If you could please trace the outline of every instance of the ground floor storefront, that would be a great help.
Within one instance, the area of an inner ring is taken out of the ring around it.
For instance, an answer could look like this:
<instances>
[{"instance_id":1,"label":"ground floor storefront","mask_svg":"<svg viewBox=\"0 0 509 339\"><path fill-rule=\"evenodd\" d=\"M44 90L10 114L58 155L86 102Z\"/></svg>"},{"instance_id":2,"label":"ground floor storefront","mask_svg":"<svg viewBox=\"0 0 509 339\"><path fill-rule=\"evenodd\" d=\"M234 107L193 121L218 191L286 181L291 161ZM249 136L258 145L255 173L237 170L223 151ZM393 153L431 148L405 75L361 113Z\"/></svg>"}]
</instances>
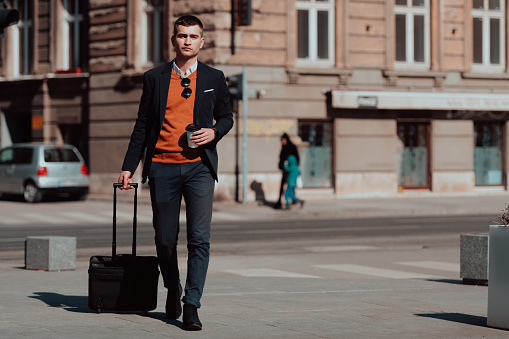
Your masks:
<instances>
[{"instance_id":1,"label":"ground floor storefront","mask_svg":"<svg viewBox=\"0 0 509 339\"><path fill-rule=\"evenodd\" d=\"M276 201L282 175L278 165L282 133L288 133L299 150L302 185L297 194L309 198L386 197L412 195L468 194L507 190L509 127L509 95L488 93L406 92L401 91L334 89L334 85L344 76L343 72L318 74L311 72L294 73L282 68L259 68L248 70L249 79L248 114L244 120L243 105L234 99L232 103L235 123L229 134L218 144L219 162L219 181L216 186L216 200ZM2 146L17 142L43 141L73 143L85 157L90 170L90 193L110 193L111 182L116 181L135 121L141 94L142 74L105 73L89 75L48 76L26 80L0 82L0 134ZM240 72L240 68L223 68L227 76ZM140 193L149 194L143 186ZM330 86L328 91L323 90L324 84ZM348 85L352 87L357 83L352 80ZM134 180L141 180L137 172Z\"/></svg>"},{"instance_id":2,"label":"ground floor storefront","mask_svg":"<svg viewBox=\"0 0 509 339\"><path fill-rule=\"evenodd\" d=\"M437 100L434 93L346 92L333 92L331 114L334 118L335 138L335 195L340 196L387 196L404 194L449 193L471 193L487 191L501 191L507 189L507 147L509 114L505 110L507 99L502 95L442 93ZM367 96L371 96L368 107L364 107ZM358 103L347 102L355 96ZM386 97L391 97L389 101L382 101Z\"/></svg>"},{"instance_id":3,"label":"ground floor storefront","mask_svg":"<svg viewBox=\"0 0 509 339\"><path fill-rule=\"evenodd\" d=\"M299 120L295 138L300 150L303 187L300 191L304 196L361 197L466 193L505 191L507 186L507 122L500 112L469 113L468 119L448 119L443 117L446 111L407 111L393 112L359 111L354 113L361 116L366 113L366 118L352 117L352 111L338 112L339 117L328 120ZM263 195L268 199L277 197L277 176L271 179L260 174L251 181L268 181L271 188Z\"/></svg>"}]
</instances>

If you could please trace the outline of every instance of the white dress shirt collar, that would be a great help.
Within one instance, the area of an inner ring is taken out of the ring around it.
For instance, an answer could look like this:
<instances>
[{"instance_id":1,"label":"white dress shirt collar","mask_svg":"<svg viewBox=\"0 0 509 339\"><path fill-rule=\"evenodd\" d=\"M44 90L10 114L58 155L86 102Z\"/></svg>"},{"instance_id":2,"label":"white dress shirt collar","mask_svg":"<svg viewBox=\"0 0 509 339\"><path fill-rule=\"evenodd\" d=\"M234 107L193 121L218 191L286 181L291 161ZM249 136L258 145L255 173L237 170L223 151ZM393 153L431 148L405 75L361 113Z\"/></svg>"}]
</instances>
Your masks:
<instances>
[{"instance_id":1,"label":"white dress shirt collar","mask_svg":"<svg viewBox=\"0 0 509 339\"><path fill-rule=\"evenodd\" d=\"M195 62L192 66L187 69L185 73L182 72L180 68L176 65L176 61L174 59L173 62L173 71L175 71L175 73L179 75L183 78L185 78L187 77L195 71L196 71L198 63L198 61Z\"/></svg>"}]
</instances>

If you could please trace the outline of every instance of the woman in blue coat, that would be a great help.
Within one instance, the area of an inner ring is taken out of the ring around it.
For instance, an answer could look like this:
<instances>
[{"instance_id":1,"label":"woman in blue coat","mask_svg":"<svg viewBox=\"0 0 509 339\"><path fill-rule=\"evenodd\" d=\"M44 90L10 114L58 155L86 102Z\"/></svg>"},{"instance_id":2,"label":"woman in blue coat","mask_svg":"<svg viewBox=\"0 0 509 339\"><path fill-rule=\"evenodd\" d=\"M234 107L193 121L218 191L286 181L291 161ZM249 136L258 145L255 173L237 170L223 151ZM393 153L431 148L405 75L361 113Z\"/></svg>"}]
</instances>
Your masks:
<instances>
[{"instance_id":1,"label":"woman in blue coat","mask_svg":"<svg viewBox=\"0 0 509 339\"><path fill-rule=\"evenodd\" d=\"M296 155L290 154L284 164L284 169L287 173L287 186L285 194L286 206L287 209L291 207L289 206L300 202L301 208L303 207L304 201L297 198L295 194L295 188L297 185L297 179L300 174L299 166L297 160Z\"/></svg>"}]
</instances>

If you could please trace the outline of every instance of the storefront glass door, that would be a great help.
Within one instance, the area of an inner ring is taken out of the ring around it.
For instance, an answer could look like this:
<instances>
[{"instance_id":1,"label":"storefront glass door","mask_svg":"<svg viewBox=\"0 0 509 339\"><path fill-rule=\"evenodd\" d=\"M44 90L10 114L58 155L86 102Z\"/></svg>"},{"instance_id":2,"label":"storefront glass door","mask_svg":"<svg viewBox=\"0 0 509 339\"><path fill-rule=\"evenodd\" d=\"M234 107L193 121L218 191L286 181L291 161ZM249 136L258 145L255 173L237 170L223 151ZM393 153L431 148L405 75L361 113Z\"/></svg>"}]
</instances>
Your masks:
<instances>
[{"instance_id":1,"label":"storefront glass door","mask_svg":"<svg viewBox=\"0 0 509 339\"><path fill-rule=\"evenodd\" d=\"M480 186L485 185L503 185L503 125L498 123L474 122L474 162L475 184Z\"/></svg>"},{"instance_id":2,"label":"storefront glass door","mask_svg":"<svg viewBox=\"0 0 509 339\"><path fill-rule=\"evenodd\" d=\"M332 127L330 122L299 122L299 136L302 142L299 148L300 154L300 169L304 187L321 188L328 188L332 187L332 164L331 160L332 148Z\"/></svg>"},{"instance_id":3,"label":"storefront glass door","mask_svg":"<svg viewBox=\"0 0 509 339\"><path fill-rule=\"evenodd\" d=\"M429 175L429 123L415 122L398 122L397 129L398 135L397 158L398 186L405 188L429 188L430 184Z\"/></svg>"}]
</instances>

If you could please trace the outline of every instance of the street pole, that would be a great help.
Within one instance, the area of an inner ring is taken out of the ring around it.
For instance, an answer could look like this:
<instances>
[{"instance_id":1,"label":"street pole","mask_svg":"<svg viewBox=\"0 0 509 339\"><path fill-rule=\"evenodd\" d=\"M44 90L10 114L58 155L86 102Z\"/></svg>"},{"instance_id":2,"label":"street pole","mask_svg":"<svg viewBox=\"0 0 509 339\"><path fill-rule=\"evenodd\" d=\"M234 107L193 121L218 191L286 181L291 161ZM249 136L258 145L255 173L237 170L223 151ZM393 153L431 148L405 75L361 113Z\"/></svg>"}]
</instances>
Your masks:
<instances>
[{"instance_id":1,"label":"street pole","mask_svg":"<svg viewBox=\"0 0 509 339\"><path fill-rule=\"evenodd\" d=\"M248 176L248 169L247 146L247 140L248 136L247 129L248 105L248 99L247 76L247 71L246 67L243 67L242 72L242 120L243 124L242 137L242 202L243 204L247 203L248 181L247 174Z\"/></svg>"}]
</instances>

